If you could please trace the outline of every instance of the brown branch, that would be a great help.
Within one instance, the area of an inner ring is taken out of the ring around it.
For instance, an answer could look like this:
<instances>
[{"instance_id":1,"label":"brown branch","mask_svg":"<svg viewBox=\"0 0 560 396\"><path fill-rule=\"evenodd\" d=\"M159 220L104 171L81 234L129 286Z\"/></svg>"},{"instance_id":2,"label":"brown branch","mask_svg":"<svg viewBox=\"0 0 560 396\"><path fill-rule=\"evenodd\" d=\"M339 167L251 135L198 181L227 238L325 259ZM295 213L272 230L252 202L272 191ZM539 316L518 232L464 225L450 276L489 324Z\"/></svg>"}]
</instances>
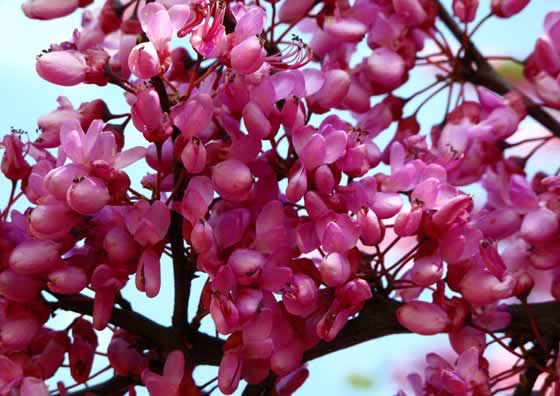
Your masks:
<instances>
[{"instance_id":1,"label":"brown branch","mask_svg":"<svg viewBox=\"0 0 560 396\"><path fill-rule=\"evenodd\" d=\"M110 322L111 323L132 333L140 336L150 341L156 346L161 347L164 340L167 328L133 311L120 309L113 306ZM91 316L93 313L93 300L89 297L82 295L67 297L57 295L58 301L49 303L53 310L60 309Z\"/></svg>"},{"instance_id":2,"label":"brown branch","mask_svg":"<svg viewBox=\"0 0 560 396\"><path fill-rule=\"evenodd\" d=\"M365 306L357 318L350 321L331 343L321 342L303 356L306 361L371 340L389 335L411 333L396 320L396 310L403 304L395 300L374 296ZM529 304L528 307L531 311L541 335L548 338L558 338L560 334L560 302L550 301L551 302ZM525 310L521 304L514 304L507 307L512 319L509 326L495 332L507 334L514 342L514 347L535 339L534 335Z\"/></svg>"},{"instance_id":3,"label":"brown branch","mask_svg":"<svg viewBox=\"0 0 560 396\"><path fill-rule=\"evenodd\" d=\"M410 331L402 326L396 319L396 310L401 305L399 302L379 296L371 299L365 306L357 318L350 321L333 341L328 343L323 341L313 348L305 353L304 360L309 361L333 352L347 348L364 342L370 340L394 334L410 333Z\"/></svg>"},{"instance_id":4,"label":"brown branch","mask_svg":"<svg viewBox=\"0 0 560 396\"><path fill-rule=\"evenodd\" d=\"M538 378L542 373L540 368L546 365L548 358L548 351L543 350L540 345L536 344L527 354L527 358L532 360L532 362L519 377L519 383L516 387L512 396L531 396L533 393L533 389ZM546 348L553 348L553 343L551 339L547 337L547 343Z\"/></svg>"},{"instance_id":5,"label":"brown branch","mask_svg":"<svg viewBox=\"0 0 560 396\"><path fill-rule=\"evenodd\" d=\"M192 330L188 330L189 345L184 343L174 335L172 328L163 326L153 321L148 318L133 311L125 310L114 307L112 313L110 320L112 324L144 338L152 343L155 347L164 352L176 349L182 349L188 354L195 365L219 365L221 359L222 353L223 340L209 335ZM55 295L60 300L49 304L53 310L60 309L86 315L91 316L93 312L93 300L89 297L82 295L68 297Z\"/></svg>"},{"instance_id":6,"label":"brown branch","mask_svg":"<svg viewBox=\"0 0 560 396\"><path fill-rule=\"evenodd\" d=\"M174 290L175 294L172 321L174 327L179 334L184 334L188 321L188 303L190 292L190 284L193 277L188 275L191 271L194 275L194 267L191 262L185 255L185 251L182 233L183 216L172 209L171 214L171 223L168 232L168 236L171 246L174 275ZM164 83L162 79L158 77L153 77L151 82L159 97L162 110L167 113L170 111L172 104L166 91ZM175 159L174 161L173 170L174 183L179 183L182 168L181 163ZM180 132L175 126L173 129L173 141L179 136ZM183 195L181 190L174 198L175 202L181 200ZM188 267L192 268L189 272Z\"/></svg>"},{"instance_id":7,"label":"brown branch","mask_svg":"<svg viewBox=\"0 0 560 396\"><path fill-rule=\"evenodd\" d=\"M274 384L276 377L274 374L270 374L264 381L258 384L248 384L243 391L242 396L270 396L274 394Z\"/></svg>"},{"instance_id":8,"label":"brown branch","mask_svg":"<svg viewBox=\"0 0 560 396\"><path fill-rule=\"evenodd\" d=\"M68 392L68 396L110 396L123 395L128 389L132 385L138 384L138 383L129 377L115 376L108 380L89 387L85 388L72 392ZM60 393L55 393L54 396L60 396Z\"/></svg>"},{"instance_id":9,"label":"brown branch","mask_svg":"<svg viewBox=\"0 0 560 396\"><path fill-rule=\"evenodd\" d=\"M514 88L509 85L506 81L502 79L491 65L477 48L472 41L468 40L466 45L464 58L460 59L463 77L471 83L485 87L501 95L514 91ZM518 92L522 97L527 108L528 113L531 117L549 130L556 136L560 137L560 122L530 98L522 93ZM445 25L457 40L461 43L463 42L464 32L442 4L439 0L434 0L439 8L439 16ZM476 66L471 63L475 62Z\"/></svg>"},{"instance_id":10,"label":"brown branch","mask_svg":"<svg viewBox=\"0 0 560 396\"><path fill-rule=\"evenodd\" d=\"M379 296L374 296L365 306L358 317L350 321L331 343L322 342L304 354L304 360L308 361L364 342L389 335L411 333L396 320L396 311L402 303ZM134 312L114 308L111 318L111 323L147 338L164 351L182 348L190 359L196 365L204 365L217 366L221 362L223 340L192 330L188 330L189 344L181 344L179 339L175 337L171 328L166 328ZM537 327L542 336L548 339L557 339L560 335L560 303L555 301L541 303L537 303L529 305ZM511 324L507 327L496 332L505 333L518 345L535 339L525 311L521 304L507 306L512 318ZM93 310L93 302L88 296L80 299L72 299L51 303L53 307L90 315ZM254 386L245 391L250 392L257 390ZM133 379L128 379L130 383L134 383Z\"/></svg>"}]
</instances>

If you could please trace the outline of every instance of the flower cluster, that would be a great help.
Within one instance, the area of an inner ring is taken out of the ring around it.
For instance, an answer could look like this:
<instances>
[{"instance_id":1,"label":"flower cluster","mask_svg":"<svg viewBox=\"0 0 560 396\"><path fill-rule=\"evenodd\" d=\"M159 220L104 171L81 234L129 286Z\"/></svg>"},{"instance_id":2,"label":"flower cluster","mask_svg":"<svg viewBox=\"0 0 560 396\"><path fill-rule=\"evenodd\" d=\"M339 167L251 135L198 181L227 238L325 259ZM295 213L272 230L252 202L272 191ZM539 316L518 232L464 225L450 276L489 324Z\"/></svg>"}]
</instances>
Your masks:
<instances>
[{"instance_id":1,"label":"flower cluster","mask_svg":"<svg viewBox=\"0 0 560 396\"><path fill-rule=\"evenodd\" d=\"M217 332L225 338L216 384L223 394L233 394L242 379L252 385L273 379L276 395L292 395L307 378L304 355L326 342L335 342L340 332L372 299L398 298L397 318L402 327L421 335L446 333L459 358L453 365L435 354L428 355L424 378L410 376L416 395L488 395L492 390L485 353L486 335L507 328L511 317L501 302L514 296L524 302L536 286L538 271L553 271L551 295L560 300L560 177L541 173L529 180L523 167L539 147L523 158L508 155L512 140L526 116L528 99L516 91L499 96L480 84L466 94L464 76L476 72L467 61L470 47L453 53L436 24L442 6L436 0L278 1L170 0L122 2L107 0L100 9L87 8L71 40L52 46L36 58L36 71L43 79L62 86L115 84L121 88L131 112L115 116L99 98L75 108L62 96L57 109L39 119L40 136L32 141L16 130L4 137L1 171L13 186L0 226L0 394L47 395L46 384L68 357L71 377L79 384L88 382L98 346L97 331L108 328L114 333L105 357L117 376L128 378L131 395L135 384L143 384L152 396L206 394L194 383L189 335L197 332L201 320L209 314ZM112 327L115 303L123 306L121 291L132 276L137 290L151 298L170 286L161 283L161 262L166 255L172 257L176 287L186 287L198 271L205 281L195 318L174 318L171 341L154 346L125 326ZM559 13L551 13L524 72L547 105L558 107L560 60L556 37ZM89 0L27 0L22 9L29 18L54 19L91 5ZM445 119L423 135L417 114L427 100L445 88L450 91ZM93 294L93 306L61 331L48 328L49 315L69 301L84 301L86 289ZM428 65L438 72L436 83L405 99L395 91L408 81L412 68ZM506 19L520 12L530 1L491 1L491 15ZM454 0L452 10L460 22L469 23L477 18L478 0ZM151 171L140 180L132 180L125 167L142 160ZM481 206L461 188L475 184L487 194ZM440 88L406 117L415 97L440 84ZM146 141L145 147L126 148L125 136L135 134ZM30 204L22 214L12 207L22 195ZM427 43L440 47L440 54L424 56ZM451 106L453 83L462 86L455 105ZM296 25L304 38L284 39ZM59 393L66 394L66 386L59 382ZM369 49L357 51L363 40ZM382 99L372 106L371 97Z\"/></svg>"}]
</instances>

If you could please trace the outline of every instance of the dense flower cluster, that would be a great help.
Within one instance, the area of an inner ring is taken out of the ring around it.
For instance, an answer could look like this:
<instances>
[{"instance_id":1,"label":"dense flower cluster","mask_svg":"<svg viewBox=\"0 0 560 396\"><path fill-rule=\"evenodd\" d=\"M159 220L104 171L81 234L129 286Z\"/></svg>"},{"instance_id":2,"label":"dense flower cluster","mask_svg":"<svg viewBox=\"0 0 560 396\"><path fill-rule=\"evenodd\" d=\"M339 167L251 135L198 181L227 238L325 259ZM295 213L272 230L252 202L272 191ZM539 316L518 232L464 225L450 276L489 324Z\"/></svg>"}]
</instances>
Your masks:
<instances>
[{"instance_id":1,"label":"dense flower cluster","mask_svg":"<svg viewBox=\"0 0 560 396\"><path fill-rule=\"evenodd\" d=\"M282 1L167 0L122 2L107 0L100 9L88 8L70 41L54 44L36 58L36 71L44 79L59 86L116 84L124 90L130 113L115 116L101 99L74 106L62 96L57 109L39 119L40 136L33 141L16 131L3 137L2 172L14 187L0 224L0 394L49 395L45 383L68 358L71 376L79 385L88 381L98 344L96 331L107 328L114 306L131 275L138 290L153 298L167 285L161 283L161 260L165 254L207 277L192 328L209 313L218 333L226 337L218 375L220 392L234 393L242 379L256 385L273 375L276 395L291 395L305 380L304 354L322 342L331 342L371 298L393 296L403 302L396 314L401 325L420 335L447 333L458 358L453 364L431 353L424 377L410 376L415 395L490 395L491 389L485 352L486 335L506 327L511 317L501 303L512 296L524 301L534 288L536 271L553 270L552 297L560 299L560 177L541 173L529 180L523 170L528 158L509 157L506 150L527 113L525 97L514 91L501 97L480 85L467 96L462 82L457 104L446 112L444 122L422 135L416 112L406 116L416 95L404 99L393 92L408 81L410 70L425 63L442 74L434 84L450 90L460 59L441 38L436 24L440 4L434 0ZM114 330L106 357L115 373L145 386L152 396L204 394L193 381L187 346L175 345L167 351L147 349L139 336L123 328ZM549 106L560 108L560 29L560 13L551 13L524 71L539 97ZM67 329L53 330L45 324L58 303L87 289L95 293L91 320L80 315ZM73 0L26 0L22 9L29 18L50 19L64 16L93 2ZM452 10L461 23L473 22L478 12L478 0L454 0ZM491 14L504 19L516 14L530 1L492 0ZM479 183L488 196L480 208L460 188ZM152 169L142 180L131 180L125 167L142 160ZM126 135L142 133L147 146L124 149ZM403 244L412 249L391 263L386 255ZM24 214L10 207L22 194L30 203ZM435 42L441 50L439 57L424 56L424 46ZM284 39L295 25L305 38ZM149 197L130 187L139 181ZM386 140L390 125L397 125L396 133ZM372 106L371 97L382 99ZM357 49L365 41L368 50Z\"/></svg>"}]
</instances>

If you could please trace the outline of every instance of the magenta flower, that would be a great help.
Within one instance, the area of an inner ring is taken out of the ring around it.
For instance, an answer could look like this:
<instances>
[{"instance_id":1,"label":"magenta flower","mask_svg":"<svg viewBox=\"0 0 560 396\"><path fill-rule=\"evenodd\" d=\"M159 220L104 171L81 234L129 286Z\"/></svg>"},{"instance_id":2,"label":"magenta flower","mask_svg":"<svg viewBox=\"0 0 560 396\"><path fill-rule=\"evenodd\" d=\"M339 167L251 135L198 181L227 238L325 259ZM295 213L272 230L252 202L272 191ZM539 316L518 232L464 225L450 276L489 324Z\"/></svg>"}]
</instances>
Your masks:
<instances>
[{"instance_id":1,"label":"magenta flower","mask_svg":"<svg viewBox=\"0 0 560 396\"><path fill-rule=\"evenodd\" d=\"M163 375L158 375L147 368L142 371L141 377L142 383L146 386L151 396L172 396L179 395L180 386L185 373L184 356L182 351L176 350L168 354L163 371Z\"/></svg>"}]
</instances>

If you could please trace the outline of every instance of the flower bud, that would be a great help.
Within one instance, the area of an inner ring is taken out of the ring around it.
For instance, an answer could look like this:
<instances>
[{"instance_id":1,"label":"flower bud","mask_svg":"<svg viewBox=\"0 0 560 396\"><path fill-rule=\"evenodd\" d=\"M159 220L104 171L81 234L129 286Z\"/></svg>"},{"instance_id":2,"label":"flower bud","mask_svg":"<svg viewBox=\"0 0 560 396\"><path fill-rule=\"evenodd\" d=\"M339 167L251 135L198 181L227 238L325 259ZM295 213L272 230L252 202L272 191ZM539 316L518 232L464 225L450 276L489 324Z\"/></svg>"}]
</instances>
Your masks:
<instances>
[{"instance_id":1,"label":"flower bud","mask_svg":"<svg viewBox=\"0 0 560 396\"><path fill-rule=\"evenodd\" d=\"M230 55L231 67L237 72L241 74L249 74L253 73L259 69L263 63L266 53L258 37L254 36L250 36L232 48Z\"/></svg>"},{"instance_id":2,"label":"flower bud","mask_svg":"<svg viewBox=\"0 0 560 396\"><path fill-rule=\"evenodd\" d=\"M0 294L10 300L18 302L26 302L35 298L39 293L43 286L43 282L36 278L31 276L16 273L10 269L6 269L0 273Z\"/></svg>"},{"instance_id":3,"label":"flower bud","mask_svg":"<svg viewBox=\"0 0 560 396\"><path fill-rule=\"evenodd\" d=\"M419 0L393 0L392 2L396 13L402 17L403 21L407 24L411 26L416 26L422 24L426 20L427 16L423 6Z\"/></svg>"},{"instance_id":4,"label":"flower bud","mask_svg":"<svg viewBox=\"0 0 560 396\"><path fill-rule=\"evenodd\" d=\"M550 210L545 208L541 208L528 213L524 218L522 222L520 231L523 238L529 242L546 242L551 240L557 236L559 225L558 216Z\"/></svg>"},{"instance_id":5,"label":"flower bud","mask_svg":"<svg viewBox=\"0 0 560 396\"><path fill-rule=\"evenodd\" d=\"M411 268L410 273L411 280L421 286L429 286L440 280L443 274L442 258L438 256L423 256L414 260L414 266Z\"/></svg>"},{"instance_id":6,"label":"flower bud","mask_svg":"<svg viewBox=\"0 0 560 396\"><path fill-rule=\"evenodd\" d=\"M422 218L422 209L417 209L410 212L403 211L399 213L395 221L394 230L395 234L402 237L409 236L416 234L420 225Z\"/></svg>"},{"instance_id":7,"label":"flower bud","mask_svg":"<svg viewBox=\"0 0 560 396\"><path fill-rule=\"evenodd\" d=\"M302 18L310 11L314 4L314 0L285 0L282 4L279 10L279 21L286 23L296 22Z\"/></svg>"},{"instance_id":8,"label":"flower bud","mask_svg":"<svg viewBox=\"0 0 560 396\"><path fill-rule=\"evenodd\" d=\"M114 227L107 233L103 242L103 247L110 259L123 263L127 262L137 255L137 246L133 238L128 231L121 227Z\"/></svg>"},{"instance_id":9,"label":"flower bud","mask_svg":"<svg viewBox=\"0 0 560 396\"><path fill-rule=\"evenodd\" d=\"M206 166L207 158L207 154L205 146L200 140L199 138L195 136L187 143L181 154L181 160L185 167L188 172L193 174L197 174L202 172Z\"/></svg>"},{"instance_id":10,"label":"flower bud","mask_svg":"<svg viewBox=\"0 0 560 396\"><path fill-rule=\"evenodd\" d=\"M248 285L254 282L260 276L260 272L265 262L264 256L259 252L255 250L245 249L237 249L229 256L228 262L239 283L242 285Z\"/></svg>"},{"instance_id":11,"label":"flower bud","mask_svg":"<svg viewBox=\"0 0 560 396\"><path fill-rule=\"evenodd\" d=\"M434 335L445 331L449 323L449 319L445 311L438 305L422 301L413 301L398 308L397 313L397 319L403 326L415 333L423 335Z\"/></svg>"},{"instance_id":12,"label":"flower bud","mask_svg":"<svg viewBox=\"0 0 560 396\"><path fill-rule=\"evenodd\" d=\"M452 5L454 14L458 17L461 22L466 23L472 22L475 19L477 10L479 4L479 0L454 0Z\"/></svg>"},{"instance_id":13,"label":"flower bud","mask_svg":"<svg viewBox=\"0 0 560 396\"><path fill-rule=\"evenodd\" d=\"M503 18L508 18L520 12L529 4L529 0L492 0L491 7L492 13L497 16Z\"/></svg>"},{"instance_id":14,"label":"flower bud","mask_svg":"<svg viewBox=\"0 0 560 396\"><path fill-rule=\"evenodd\" d=\"M159 97L155 89L150 88L142 91L138 94L135 102L132 107L131 113L134 126L141 132L146 133L160 128L162 120L162 116Z\"/></svg>"},{"instance_id":15,"label":"flower bud","mask_svg":"<svg viewBox=\"0 0 560 396\"><path fill-rule=\"evenodd\" d=\"M8 349L21 350L27 347L32 341L41 328L42 324L39 319L28 315L12 319L4 320L0 329L0 339L4 348Z\"/></svg>"},{"instance_id":16,"label":"flower bud","mask_svg":"<svg viewBox=\"0 0 560 396\"><path fill-rule=\"evenodd\" d=\"M405 71L405 65L404 61L400 55L389 48L382 47L374 50L368 58L367 61L367 74L372 81L386 88L391 89L395 88L403 82Z\"/></svg>"},{"instance_id":17,"label":"flower bud","mask_svg":"<svg viewBox=\"0 0 560 396\"><path fill-rule=\"evenodd\" d=\"M82 268L68 265L51 272L48 276L48 289L55 293L70 295L76 294L83 290L88 285L88 279L87 275Z\"/></svg>"},{"instance_id":18,"label":"flower bud","mask_svg":"<svg viewBox=\"0 0 560 396\"><path fill-rule=\"evenodd\" d=\"M22 5L22 9L24 13L28 18L42 20L46 20L58 18L66 16L74 12L79 7L84 7L90 4L94 0L27 0Z\"/></svg>"},{"instance_id":19,"label":"flower bud","mask_svg":"<svg viewBox=\"0 0 560 396\"><path fill-rule=\"evenodd\" d=\"M52 170L46 175L44 182L44 186L54 197L61 201L65 200L68 189L73 183L74 180L87 176L88 172L84 167L78 164L71 163Z\"/></svg>"},{"instance_id":20,"label":"flower bud","mask_svg":"<svg viewBox=\"0 0 560 396\"><path fill-rule=\"evenodd\" d=\"M85 81L88 68L85 56L80 52L73 50L67 50L63 51L53 51L41 54L37 57L36 66L37 73L45 80L54 84L65 86L71 86L79 84Z\"/></svg>"},{"instance_id":21,"label":"flower bud","mask_svg":"<svg viewBox=\"0 0 560 396\"><path fill-rule=\"evenodd\" d=\"M300 200L304 195L307 190L308 186L307 174L305 170L301 164L297 164L290 170L288 180L288 185L286 191L286 197L288 201L294 203Z\"/></svg>"},{"instance_id":22,"label":"flower bud","mask_svg":"<svg viewBox=\"0 0 560 396\"><path fill-rule=\"evenodd\" d=\"M343 285L349 278L351 274L351 266L346 256L337 252L333 252L324 258L321 262L319 268L323 282L328 286L333 287L337 287Z\"/></svg>"},{"instance_id":23,"label":"flower bud","mask_svg":"<svg viewBox=\"0 0 560 396\"><path fill-rule=\"evenodd\" d=\"M36 274L48 271L52 266L56 264L60 257L56 244L50 241L36 240L27 240L18 244L9 257L9 264L11 269L18 273L27 275Z\"/></svg>"},{"instance_id":24,"label":"flower bud","mask_svg":"<svg viewBox=\"0 0 560 396\"><path fill-rule=\"evenodd\" d=\"M270 133L272 129L270 122L261 109L255 102L251 101L243 108L243 119L248 132L252 136L258 139L265 139Z\"/></svg>"},{"instance_id":25,"label":"flower bud","mask_svg":"<svg viewBox=\"0 0 560 396\"><path fill-rule=\"evenodd\" d=\"M77 212L84 215L92 215L96 213L109 203L111 197L105 184L102 180L96 177L85 177L76 179L67 191L67 202L70 207Z\"/></svg>"},{"instance_id":26,"label":"flower bud","mask_svg":"<svg viewBox=\"0 0 560 396\"><path fill-rule=\"evenodd\" d=\"M200 254L204 253L211 249L214 244L215 244L212 227L206 222L197 222L193 229L191 233L191 243L196 252Z\"/></svg>"},{"instance_id":27,"label":"flower bud","mask_svg":"<svg viewBox=\"0 0 560 396\"><path fill-rule=\"evenodd\" d=\"M152 298L157 296L159 292L161 283L160 258L153 249L146 249L140 258L136 274L136 286L138 290L145 292L148 297Z\"/></svg>"},{"instance_id":28,"label":"flower bud","mask_svg":"<svg viewBox=\"0 0 560 396\"><path fill-rule=\"evenodd\" d=\"M128 65L132 73L138 77L147 80L159 74L160 70L160 65L159 56L154 46L151 42L145 42L135 46L130 52L128 60Z\"/></svg>"},{"instance_id":29,"label":"flower bud","mask_svg":"<svg viewBox=\"0 0 560 396\"><path fill-rule=\"evenodd\" d=\"M332 69L324 73L325 77L325 81L322 87L315 95L318 100L320 105L325 108L330 108L341 104L349 89L351 82L350 75L345 70L337 69Z\"/></svg>"},{"instance_id":30,"label":"flower bud","mask_svg":"<svg viewBox=\"0 0 560 396\"><path fill-rule=\"evenodd\" d=\"M13 181L22 180L26 179L29 175L31 171L31 167L23 157L23 144L21 140L13 134L5 135L2 142L5 149L0 166L3 174L9 179Z\"/></svg>"},{"instance_id":31,"label":"flower bud","mask_svg":"<svg viewBox=\"0 0 560 396\"><path fill-rule=\"evenodd\" d=\"M230 196L232 195L236 196L248 192L252 184L252 175L250 169L245 164L238 160L234 159L226 160L215 165L212 172L212 180L218 193L222 195Z\"/></svg>"},{"instance_id":32,"label":"flower bud","mask_svg":"<svg viewBox=\"0 0 560 396\"><path fill-rule=\"evenodd\" d=\"M64 203L57 203L55 204L45 204L39 205L34 208L29 216L30 231L35 237L53 239L65 236L77 222L79 220L79 216L74 212Z\"/></svg>"}]
</instances>

